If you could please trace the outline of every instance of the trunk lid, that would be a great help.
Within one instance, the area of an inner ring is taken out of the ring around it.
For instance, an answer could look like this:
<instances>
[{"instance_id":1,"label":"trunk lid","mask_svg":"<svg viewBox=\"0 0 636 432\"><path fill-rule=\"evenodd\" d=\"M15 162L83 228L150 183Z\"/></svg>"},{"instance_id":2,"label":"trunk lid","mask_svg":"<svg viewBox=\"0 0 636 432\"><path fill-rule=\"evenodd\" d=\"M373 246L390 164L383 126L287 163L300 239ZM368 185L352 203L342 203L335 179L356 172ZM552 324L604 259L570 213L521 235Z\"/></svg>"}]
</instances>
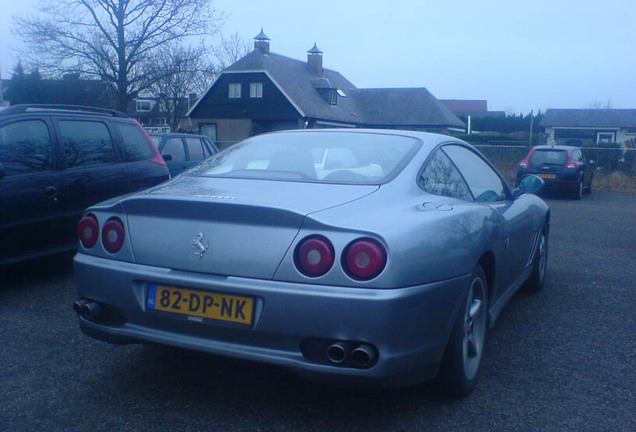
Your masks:
<instances>
[{"instance_id":1,"label":"trunk lid","mask_svg":"<svg viewBox=\"0 0 636 432\"><path fill-rule=\"evenodd\" d=\"M307 214L341 205L361 198L377 190L378 186L318 184L294 182L226 179L182 176L160 187L127 198L123 203L127 216L129 238L136 263L180 270L265 279L271 279L298 232Z\"/></svg>"}]
</instances>

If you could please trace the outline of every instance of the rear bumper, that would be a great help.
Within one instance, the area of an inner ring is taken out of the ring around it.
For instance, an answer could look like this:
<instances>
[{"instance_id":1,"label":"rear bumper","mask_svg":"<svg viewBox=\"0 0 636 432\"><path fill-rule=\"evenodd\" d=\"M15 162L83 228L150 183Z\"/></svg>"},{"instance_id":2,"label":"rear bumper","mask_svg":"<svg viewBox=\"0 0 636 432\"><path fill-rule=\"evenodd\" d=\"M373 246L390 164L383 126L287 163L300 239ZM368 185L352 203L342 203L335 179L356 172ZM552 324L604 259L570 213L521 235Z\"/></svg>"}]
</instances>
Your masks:
<instances>
[{"instance_id":1,"label":"rear bumper","mask_svg":"<svg viewBox=\"0 0 636 432\"><path fill-rule=\"evenodd\" d=\"M565 173L549 173L555 177L553 178L546 178L544 172L530 170L526 171L519 171L516 177L517 185L521 177L531 174L536 175L542 178L544 182L543 190L548 191L573 191L577 189L579 184L580 176L579 172Z\"/></svg>"},{"instance_id":2,"label":"rear bumper","mask_svg":"<svg viewBox=\"0 0 636 432\"><path fill-rule=\"evenodd\" d=\"M417 383L434 377L446 345L454 319L469 280L469 275L440 282L397 289L367 289L313 285L208 275L114 261L80 253L75 256L75 272L79 298L99 302L118 319L92 320L80 317L79 322L83 332L89 336L112 343L157 343L215 354L280 365L305 376L337 384L400 386ZM192 320L186 316L156 312L147 308L146 299L149 282L199 290L254 297L256 306L252 326L206 320ZM341 341L368 344L375 348L378 356L369 367L354 367L346 362L335 364L320 354L310 353L303 348L314 341Z\"/></svg>"}]
</instances>

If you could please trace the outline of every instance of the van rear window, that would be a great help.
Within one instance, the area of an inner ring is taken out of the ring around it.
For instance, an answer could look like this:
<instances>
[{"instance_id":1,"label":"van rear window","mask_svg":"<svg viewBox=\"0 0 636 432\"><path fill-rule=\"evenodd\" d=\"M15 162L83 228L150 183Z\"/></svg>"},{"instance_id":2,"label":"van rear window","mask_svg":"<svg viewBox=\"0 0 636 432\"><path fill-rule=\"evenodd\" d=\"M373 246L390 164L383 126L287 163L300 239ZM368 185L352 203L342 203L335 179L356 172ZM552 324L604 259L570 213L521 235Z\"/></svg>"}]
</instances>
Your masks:
<instances>
[{"instance_id":1,"label":"van rear window","mask_svg":"<svg viewBox=\"0 0 636 432\"><path fill-rule=\"evenodd\" d=\"M133 161L151 159L155 156L155 151L151 143L139 126L129 123L113 122L114 128L118 130L122 138L122 156L125 161Z\"/></svg>"},{"instance_id":2,"label":"van rear window","mask_svg":"<svg viewBox=\"0 0 636 432\"><path fill-rule=\"evenodd\" d=\"M565 165L568 160L568 155L566 150L561 150L551 149L549 150L535 150L530 158L530 163L532 166L555 165Z\"/></svg>"}]
</instances>

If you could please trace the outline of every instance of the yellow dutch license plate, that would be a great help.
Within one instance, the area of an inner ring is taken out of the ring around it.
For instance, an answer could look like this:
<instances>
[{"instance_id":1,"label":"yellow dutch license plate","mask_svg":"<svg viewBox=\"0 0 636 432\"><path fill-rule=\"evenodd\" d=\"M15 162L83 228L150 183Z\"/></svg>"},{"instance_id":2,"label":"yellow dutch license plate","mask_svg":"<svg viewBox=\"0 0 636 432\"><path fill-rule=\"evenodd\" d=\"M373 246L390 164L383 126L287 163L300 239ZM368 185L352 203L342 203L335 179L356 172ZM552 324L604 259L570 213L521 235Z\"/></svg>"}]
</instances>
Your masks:
<instances>
[{"instance_id":1,"label":"yellow dutch license plate","mask_svg":"<svg viewBox=\"0 0 636 432\"><path fill-rule=\"evenodd\" d=\"M186 289L162 285L150 284L148 290L147 307L151 309L196 317L206 318L244 324L252 324L254 305L254 299L250 297L232 295L220 293Z\"/></svg>"},{"instance_id":2,"label":"yellow dutch license plate","mask_svg":"<svg viewBox=\"0 0 636 432\"><path fill-rule=\"evenodd\" d=\"M548 179L555 179L556 177L556 175L554 174L539 174L537 175L541 178Z\"/></svg>"}]
</instances>

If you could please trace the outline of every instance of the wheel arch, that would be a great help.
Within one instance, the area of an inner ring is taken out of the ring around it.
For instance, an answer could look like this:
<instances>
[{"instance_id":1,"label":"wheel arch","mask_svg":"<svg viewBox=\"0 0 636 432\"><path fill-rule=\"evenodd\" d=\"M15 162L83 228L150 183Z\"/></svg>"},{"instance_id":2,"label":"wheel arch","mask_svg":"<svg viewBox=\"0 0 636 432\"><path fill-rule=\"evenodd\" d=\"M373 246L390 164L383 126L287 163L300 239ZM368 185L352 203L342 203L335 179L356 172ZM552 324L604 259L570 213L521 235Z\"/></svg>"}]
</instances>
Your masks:
<instances>
[{"instance_id":1,"label":"wheel arch","mask_svg":"<svg viewBox=\"0 0 636 432\"><path fill-rule=\"evenodd\" d=\"M486 276L487 288L487 302L490 304L494 291L495 287L496 273L496 263L494 253L491 251L485 251L482 255L478 261L478 265L482 267Z\"/></svg>"}]
</instances>

